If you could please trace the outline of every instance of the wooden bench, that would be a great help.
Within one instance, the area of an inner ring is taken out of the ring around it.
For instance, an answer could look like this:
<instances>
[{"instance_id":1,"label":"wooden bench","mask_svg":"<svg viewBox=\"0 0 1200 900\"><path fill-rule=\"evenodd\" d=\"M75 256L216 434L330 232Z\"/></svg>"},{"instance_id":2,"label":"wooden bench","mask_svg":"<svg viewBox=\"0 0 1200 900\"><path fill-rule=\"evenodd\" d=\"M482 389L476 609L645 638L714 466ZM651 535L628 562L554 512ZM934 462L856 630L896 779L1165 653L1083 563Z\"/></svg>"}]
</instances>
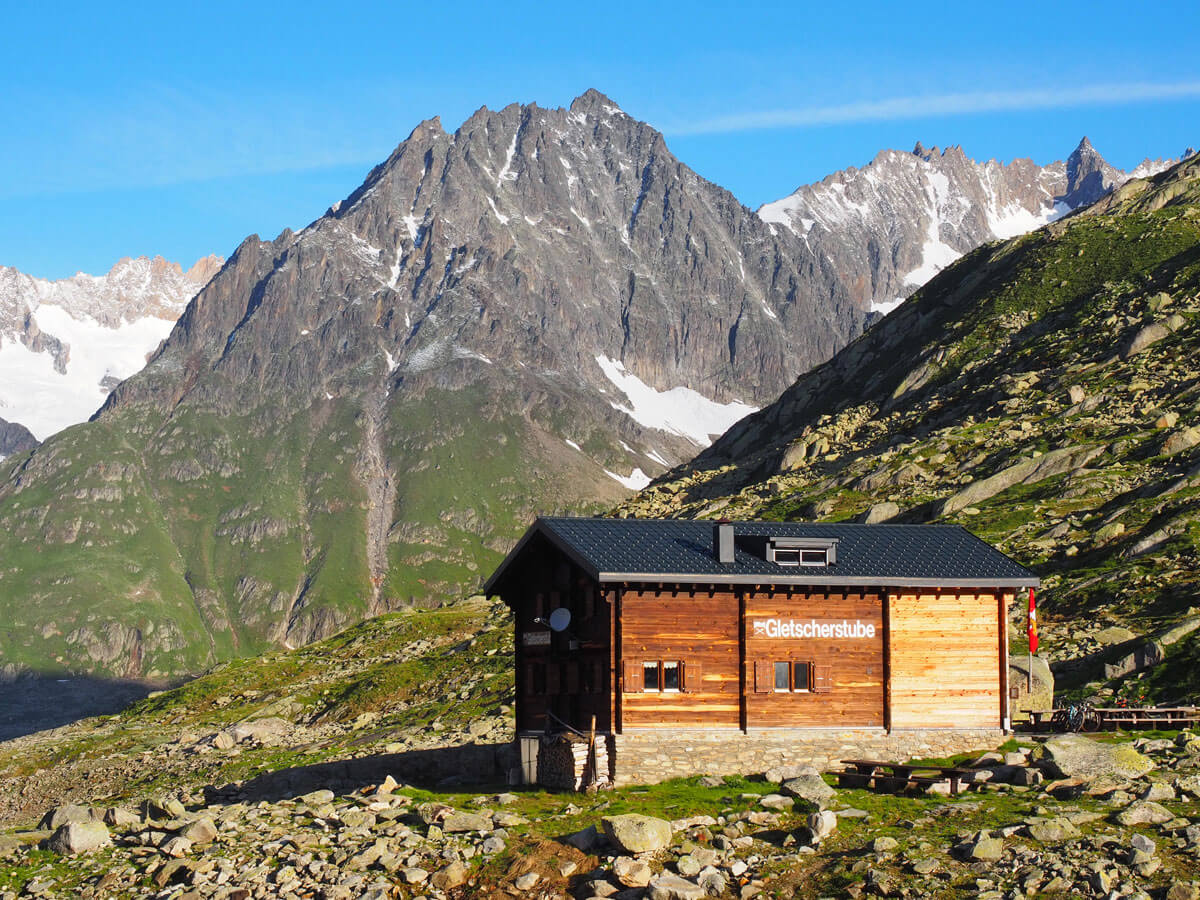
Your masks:
<instances>
[{"instance_id":1,"label":"wooden bench","mask_svg":"<svg viewBox=\"0 0 1200 900\"><path fill-rule=\"evenodd\" d=\"M1200 723L1200 707L1169 707L1125 708L1097 708L1093 710L1099 721L1101 728L1128 728L1132 730L1143 730L1155 728L1178 728L1191 726Z\"/></svg>"},{"instance_id":2,"label":"wooden bench","mask_svg":"<svg viewBox=\"0 0 1200 900\"><path fill-rule=\"evenodd\" d=\"M950 795L957 794L964 786L973 782L976 770L947 766L921 765L909 763L894 763L875 760L846 759L841 762L851 768L838 773L838 787L856 787L891 793L899 793L914 787L926 787L948 781Z\"/></svg>"}]
</instances>

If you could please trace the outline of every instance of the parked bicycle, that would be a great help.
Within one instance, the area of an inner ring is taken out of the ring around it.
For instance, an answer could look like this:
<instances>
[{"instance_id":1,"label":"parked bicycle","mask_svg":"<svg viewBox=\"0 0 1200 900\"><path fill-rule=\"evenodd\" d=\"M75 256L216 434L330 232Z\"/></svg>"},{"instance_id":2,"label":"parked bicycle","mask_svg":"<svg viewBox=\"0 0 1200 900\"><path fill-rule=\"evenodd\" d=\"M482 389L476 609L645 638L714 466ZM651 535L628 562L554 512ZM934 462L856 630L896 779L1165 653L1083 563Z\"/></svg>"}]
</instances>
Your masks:
<instances>
[{"instance_id":1,"label":"parked bicycle","mask_svg":"<svg viewBox=\"0 0 1200 900\"><path fill-rule=\"evenodd\" d=\"M1098 730L1100 726L1100 721L1092 704L1086 701L1068 703L1064 706L1056 708L1050 723L1054 729L1061 732L1092 732Z\"/></svg>"}]
</instances>

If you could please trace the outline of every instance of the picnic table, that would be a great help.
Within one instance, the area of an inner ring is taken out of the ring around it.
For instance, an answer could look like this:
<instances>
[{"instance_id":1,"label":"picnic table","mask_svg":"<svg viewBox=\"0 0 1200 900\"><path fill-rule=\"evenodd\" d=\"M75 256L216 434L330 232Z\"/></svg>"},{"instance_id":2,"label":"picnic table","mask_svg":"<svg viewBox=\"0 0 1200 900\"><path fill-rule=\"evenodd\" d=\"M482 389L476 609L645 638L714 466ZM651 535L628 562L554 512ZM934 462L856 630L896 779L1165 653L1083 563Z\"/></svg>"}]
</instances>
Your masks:
<instances>
[{"instance_id":1,"label":"picnic table","mask_svg":"<svg viewBox=\"0 0 1200 900\"><path fill-rule=\"evenodd\" d=\"M858 787L893 793L897 793L916 787L927 787L940 782L948 782L950 795L956 794L975 779L975 770L956 767L857 759L843 759L842 763L850 768L838 773L839 787Z\"/></svg>"}]
</instances>

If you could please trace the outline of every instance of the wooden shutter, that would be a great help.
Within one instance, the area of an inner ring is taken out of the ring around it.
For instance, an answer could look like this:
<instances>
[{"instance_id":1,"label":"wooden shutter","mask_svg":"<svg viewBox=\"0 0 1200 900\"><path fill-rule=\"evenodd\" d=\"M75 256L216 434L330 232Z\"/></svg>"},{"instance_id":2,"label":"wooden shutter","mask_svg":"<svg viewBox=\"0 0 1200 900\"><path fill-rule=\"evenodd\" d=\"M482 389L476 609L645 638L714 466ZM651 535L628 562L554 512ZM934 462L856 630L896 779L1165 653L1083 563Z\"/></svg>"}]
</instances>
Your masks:
<instances>
[{"instance_id":1,"label":"wooden shutter","mask_svg":"<svg viewBox=\"0 0 1200 900\"><path fill-rule=\"evenodd\" d=\"M774 689L774 670L772 662L768 660L756 660L754 664L754 693L772 693Z\"/></svg>"},{"instance_id":2,"label":"wooden shutter","mask_svg":"<svg viewBox=\"0 0 1200 900\"><path fill-rule=\"evenodd\" d=\"M642 664L640 660L623 660L623 693L637 693L643 691Z\"/></svg>"},{"instance_id":3,"label":"wooden shutter","mask_svg":"<svg viewBox=\"0 0 1200 900\"><path fill-rule=\"evenodd\" d=\"M553 695L560 693L560 682L561 666L556 663L549 663L546 668L546 694Z\"/></svg>"},{"instance_id":4,"label":"wooden shutter","mask_svg":"<svg viewBox=\"0 0 1200 900\"><path fill-rule=\"evenodd\" d=\"M685 692L698 692L702 690L702 663L697 660L682 662L684 683L683 688Z\"/></svg>"},{"instance_id":5,"label":"wooden shutter","mask_svg":"<svg viewBox=\"0 0 1200 900\"><path fill-rule=\"evenodd\" d=\"M811 690L815 693L827 693L832 691L833 684L831 666L827 664L813 664L812 669L812 685Z\"/></svg>"},{"instance_id":6,"label":"wooden shutter","mask_svg":"<svg viewBox=\"0 0 1200 900\"><path fill-rule=\"evenodd\" d=\"M535 692L535 678L534 663L526 663L524 670L524 679L522 687L524 695L533 695Z\"/></svg>"},{"instance_id":7,"label":"wooden shutter","mask_svg":"<svg viewBox=\"0 0 1200 900\"><path fill-rule=\"evenodd\" d=\"M566 663L566 693L574 695L580 693L580 670L578 662L574 661Z\"/></svg>"}]
</instances>

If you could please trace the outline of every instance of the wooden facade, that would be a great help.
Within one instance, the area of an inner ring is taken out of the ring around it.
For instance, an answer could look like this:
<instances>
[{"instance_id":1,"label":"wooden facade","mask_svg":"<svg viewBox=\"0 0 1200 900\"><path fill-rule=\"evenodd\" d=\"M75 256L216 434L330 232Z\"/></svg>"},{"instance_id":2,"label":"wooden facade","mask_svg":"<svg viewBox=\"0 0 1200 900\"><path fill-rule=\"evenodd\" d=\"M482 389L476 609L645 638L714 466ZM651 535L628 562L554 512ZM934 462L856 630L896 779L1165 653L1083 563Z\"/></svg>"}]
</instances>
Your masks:
<instances>
[{"instance_id":1,"label":"wooden facade","mask_svg":"<svg viewBox=\"0 0 1200 900\"><path fill-rule=\"evenodd\" d=\"M517 733L523 734L573 730L617 734L633 731L705 729L747 733L765 729L1004 729L1008 728L1006 610L1016 591L1008 585L987 589L951 585L906 589L891 585L773 584L755 577L745 584L619 580L589 570L587 560L544 534L533 533L488 585L513 609L515 617ZM555 609L570 611L570 625L558 631L548 626Z\"/></svg>"}]
</instances>

